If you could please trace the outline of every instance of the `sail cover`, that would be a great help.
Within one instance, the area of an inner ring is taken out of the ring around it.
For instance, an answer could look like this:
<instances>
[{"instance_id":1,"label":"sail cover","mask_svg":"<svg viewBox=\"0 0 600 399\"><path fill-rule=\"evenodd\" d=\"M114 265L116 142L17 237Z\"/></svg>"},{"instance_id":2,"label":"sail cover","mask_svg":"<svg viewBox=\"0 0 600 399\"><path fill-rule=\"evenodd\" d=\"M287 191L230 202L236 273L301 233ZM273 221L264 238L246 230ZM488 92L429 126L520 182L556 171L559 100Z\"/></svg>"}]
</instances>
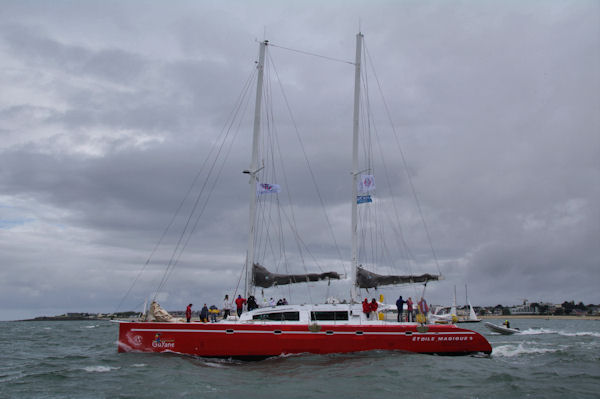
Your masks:
<instances>
[{"instance_id":1,"label":"sail cover","mask_svg":"<svg viewBox=\"0 0 600 399\"><path fill-rule=\"evenodd\" d=\"M311 282L329 279L340 279L340 275L335 272L300 274L294 274L292 275L271 273L264 267L259 264L255 263L253 265L253 277L254 285L258 287L267 288L276 285L283 285L296 283Z\"/></svg>"},{"instance_id":2,"label":"sail cover","mask_svg":"<svg viewBox=\"0 0 600 399\"><path fill-rule=\"evenodd\" d=\"M425 274L419 275L380 275L366 270L359 266L357 269L356 283L359 288L377 288L378 286L411 283L418 283L439 280L440 276L438 275Z\"/></svg>"}]
</instances>

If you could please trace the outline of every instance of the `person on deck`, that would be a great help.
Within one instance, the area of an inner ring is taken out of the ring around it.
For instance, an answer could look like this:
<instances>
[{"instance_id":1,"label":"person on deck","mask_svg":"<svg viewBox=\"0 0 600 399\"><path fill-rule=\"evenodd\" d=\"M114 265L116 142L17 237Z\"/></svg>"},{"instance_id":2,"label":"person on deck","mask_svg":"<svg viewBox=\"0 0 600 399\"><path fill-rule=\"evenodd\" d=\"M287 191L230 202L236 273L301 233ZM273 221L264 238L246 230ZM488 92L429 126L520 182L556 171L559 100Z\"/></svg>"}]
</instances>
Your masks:
<instances>
[{"instance_id":1,"label":"person on deck","mask_svg":"<svg viewBox=\"0 0 600 399\"><path fill-rule=\"evenodd\" d=\"M223 303L223 319L227 319L227 318L230 314L231 307L231 303L227 294L226 293Z\"/></svg>"},{"instance_id":2,"label":"person on deck","mask_svg":"<svg viewBox=\"0 0 600 399\"><path fill-rule=\"evenodd\" d=\"M259 307L254 296L252 295L251 295L248 297L247 304L248 311L250 311Z\"/></svg>"},{"instance_id":3,"label":"person on deck","mask_svg":"<svg viewBox=\"0 0 600 399\"><path fill-rule=\"evenodd\" d=\"M211 305L209 309L209 314L211 323L213 323L217 321L217 315L219 314L219 310L218 309L215 305Z\"/></svg>"},{"instance_id":4,"label":"person on deck","mask_svg":"<svg viewBox=\"0 0 600 399\"><path fill-rule=\"evenodd\" d=\"M237 312L238 317L240 317L243 311L243 305L247 303L246 299L242 298L241 294L237 296L239 297L235 300Z\"/></svg>"},{"instance_id":5,"label":"person on deck","mask_svg":"<svg viewBox=\"0 0 600 399\"><path fill-rule=\"evenodd\" d=\"M426 301L422 296L420 300L418 303L418 308L420 313L421 313L427 318L429 308Z\"/></svg>"},{"instance_id":6,"label":"person on deck","mask_svg":"<svg viewBox=\"0 0 600 399\"><path fill-rule=\"evenodd\" d=\"M406 302L407 308L407 312L406 321L409 322L414 322L414 314L412 298L410 296Z\"/></svg>"},{"instance_id":7,"label":"person on deck","mask_svg":"<svg viewBox=\"0 0 600 399\"><path fill-rule=\"evenodd\" d=\"M365 298L362 304L363 309L363 313L367 314L366 315L366 318L369 319L370 317L370 311L371 313L370 305L367 298Z\"/></svg>"},{"instance_id":8,"label":"person on deck","mask_svg":"<svg viewBox=\"0 0 600 399\"><path fill-rule=\"evenodd\" d=\"M399 296L399 298L396 302L398 316L397 314L397 321L399 322L403 321L403 307L405 302L402 297L403 296Z\"/></svg>"},{"instance_id":9,"label":"person on deck","mask_svg":"<svg viewBox=\"0 0 600 399\"><path fill-rule=\"evenodd\" d=\"M375 298L373 298L370 304L370 310L373 314L375 319L377 319L377 314L378 304Z\"/></svg>"},{"instance_id":10,"label":"person on deck","mask_svg":"<svg viewBox=\"0 0 600 399\"><path fill-rule=\"evenodd\" d=\"M508 320L504 320L506 321L502 324L504 324L506 328L510 328L510 322Z\"/></svg>"},{"instance_id":11,"label":"person on deck","mask_svg":"<svg viewBox=\"0 0 600 399\"><path fill-rule=\"evenodd\" d=\"M193 304L190 303L187 307L185 312L186 316L187 323L190 323L192 315L192 308Z\"/></svg>"},{"instance_id":12,"label":"person on deck","mask_svg":"<svg viewBox=\"0 0 600 399\"><path fill-rule=\"evenodd\" d=\"M205 303L202 309L201 308L200 317L200 321L205 323L208 322L208 318L209 312L208 308L206 304Z\"/></svg>"}]
</instances>

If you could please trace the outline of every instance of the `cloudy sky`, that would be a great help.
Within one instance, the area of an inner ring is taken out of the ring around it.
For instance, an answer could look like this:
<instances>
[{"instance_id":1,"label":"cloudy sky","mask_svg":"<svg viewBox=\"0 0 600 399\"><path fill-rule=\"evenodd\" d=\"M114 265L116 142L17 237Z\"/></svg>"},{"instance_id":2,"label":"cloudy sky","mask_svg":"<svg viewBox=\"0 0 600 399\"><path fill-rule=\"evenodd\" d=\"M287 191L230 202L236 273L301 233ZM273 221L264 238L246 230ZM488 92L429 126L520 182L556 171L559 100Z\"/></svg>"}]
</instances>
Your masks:
<instances>
[{"instance_id":1,"label":"cloudy sky","mask_svg":"<svg viewBox=\"0 0 600 399\"><path fill-rule=\"evenodd\" d=\"M359 25L384 93L445 280L427 287L431 303L448 303L457 284L460 303L466 283L474 305L517 304L524 298L535 301L600 303L600 2L583 1L357 1L299 2L145 1L0 1L0 309L0 321L81 311L98 312L138 309L155 288L169 261L170 249L161 247L143 267L217 140L257 59L257 39L268 38L273 44L352 61ZM273 47L268 51L275 62L319 187L342 257L324 241L330 236L309 217L323 221L321 205L300 188L313 183L295 172L294 162L305 163L295 133L280 136L282 150L289 149L290 179L297 177L294 194L300 230L311 231L303 240L324 266L342 272L349 259L349 220L346 183L349 178L353 71L351 65ZM239 172L249 167L251 126L241 126L228 152L217 186L192 238L159 296L168 309L183 309L187 303L219 302L238 285L246 247L248 178ZM412 232L413 214L406 213L408 240L420 258L425 235ZM384 294L418 294L415 288L395 287ZM333 293L316 283L311 300ZM165 247L178 240L175 224L163 241ZM389 158L391 168L401 165L399 156Z\"/></svg>"}]
</instances>

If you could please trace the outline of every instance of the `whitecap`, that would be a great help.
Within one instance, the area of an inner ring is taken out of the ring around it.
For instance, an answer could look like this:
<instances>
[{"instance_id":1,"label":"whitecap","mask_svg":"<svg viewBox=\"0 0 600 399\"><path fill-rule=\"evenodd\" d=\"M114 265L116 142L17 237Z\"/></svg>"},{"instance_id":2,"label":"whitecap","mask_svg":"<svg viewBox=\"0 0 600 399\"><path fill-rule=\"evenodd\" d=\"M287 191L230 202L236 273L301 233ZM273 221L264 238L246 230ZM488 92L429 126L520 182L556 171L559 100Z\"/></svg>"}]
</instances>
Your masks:
<instances>
[{"instance_id":1,"label":"whitecap","mask_svg":"<svg viewBox=\"0 0 600 399\"><path fill-rule=\"evenodd\" d=\"M218 368L222 368L226 367L226 365L218 363L215 363L208 361L204 362L202 362L202 365L210 367Z\"/></svg>"},{"instance_id":2,"label":"whitecap","mask_svg":"<svg viewBox=\"0 0 600 399\"><path fill-rule=\"evenodd\" d=\"M523 335L531 335L550 334L554 334L558 333L557 331L549 329L541 328L537 329L532 328L525 330L521 331L522 336Z\"/></svg>"},{"instance_id":3,"label":"whitecap","mask_svg":"<svg viewBox=\"0 0 600 399\"><path fill-rule=\"evenodd\" d=\"M494 347L493 352L493 356L506 357L514 357L522 355L533 354L540 354L557 352L560 349L556 348L544 348L532 346L525 346L521 343L517 345L505 345Z\"/></svg>"},{"instance_id":4,"label":"whitecap","mask_svg":"<svg viewBox=\"0 0 600 399\"><path fill-rule=\"evenodd\" d=\"M137 363L135 364L134 364L130 367L146 367L147 365L148 364L141 363Z\"/></svg>"},{"instance_id":5,"label":"whitecap","mask_svg":"<svg viewBox=\"0 0 600 399\"><path fill-rule=\"evenodd\" d=\"M84 370L88 372L108 372L112 370L116 370L120 368L119 367L101 366L87 366L89 367L84 367Z\"/></svg>"},{"instance_id":6,"label":"whitecap","mask_svg":"<svg viewBox=\"0 0 600 399\"><path fill-rule=\"evenodd\" d=\"M568 336L583 336L600 337L600 333L598 332L567 332L562 331L558 332L559 335Z\"/></svg>"}]
</instances>

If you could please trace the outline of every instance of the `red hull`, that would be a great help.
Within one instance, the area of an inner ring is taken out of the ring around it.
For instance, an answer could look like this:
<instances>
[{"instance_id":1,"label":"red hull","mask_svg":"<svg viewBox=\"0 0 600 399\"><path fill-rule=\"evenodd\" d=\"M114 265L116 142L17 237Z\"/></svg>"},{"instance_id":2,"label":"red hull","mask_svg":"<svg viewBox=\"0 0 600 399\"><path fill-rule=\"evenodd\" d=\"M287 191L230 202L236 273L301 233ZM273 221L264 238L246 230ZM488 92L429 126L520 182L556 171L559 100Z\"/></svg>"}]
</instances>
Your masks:
<instances>
[{"instance_id":1,"label":"red hull","mask_svg":"<svg viewBox=\"0 0 600 399\"><path fill-rule=\"evenodd\" d=\"M493 350L488 341L479 333L451 325L429 325L419 328L413 324L358 325L320 324L318 331L312 326L297 324L185 323L121 322L119 329L118 352L173 352L197 356L248 359L263 358L285 354L310 353L320 354L343 353L378 350L389 350L446 355L464 355L479 352L489 354Z\"/></svg>"}]
</instances>

